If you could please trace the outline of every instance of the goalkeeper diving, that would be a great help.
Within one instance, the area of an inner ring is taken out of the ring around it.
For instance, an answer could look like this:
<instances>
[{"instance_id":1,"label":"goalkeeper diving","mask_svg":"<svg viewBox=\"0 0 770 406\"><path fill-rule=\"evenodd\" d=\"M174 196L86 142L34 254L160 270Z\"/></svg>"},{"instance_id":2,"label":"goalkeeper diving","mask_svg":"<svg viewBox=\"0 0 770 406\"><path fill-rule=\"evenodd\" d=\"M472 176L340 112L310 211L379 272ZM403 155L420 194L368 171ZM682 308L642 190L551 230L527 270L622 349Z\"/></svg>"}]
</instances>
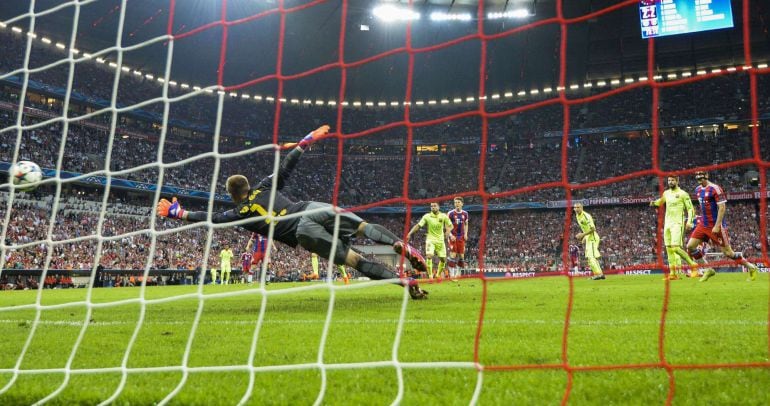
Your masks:
<instances>
[{"instance_id":1,"label":"goalkeeper diving","mask_svg":"<svg viewBox=\"0 0 770 406\"><path fill-rule=\"evenodd\" d=\"M328 136L329 126L323 125L303 138L282 161L276 177L271 175L264 178L252 188L245 176L238 174L230 176L226 182L226 190L236 205L234 209L212 214L212 223L227 223L249 218L258 218L258 220L238 225L243 229L263 235L268 235L271 221L275 221L273 239L293 247L299 246L326 259L331 258L335 265L346 265L357 270L373 280L394 279L397 284L408 287L412 299L425 299L428 293L421 289L416 281L411 279L400 279L397 272L386 265L366 258L352 249L351 238L355 236L368 238L376 242L392 246L394 251L409 260L412 267L421 272L426 272L426 262L418 250L402 241L393 233L381 225L368 223L354 213L344 212L330 204L312 201L293 201L281 192L287 179L293 171L301 156L312 143ZM161 198L155 210L159 216L193 222L207 221L208 215L206 211L188 211L183 209L179 201L175 197L170 201ZM335 218L339 214L339 231L334 253L332 249ZM274 181L276 186L272 214L268 216L272 188ZM296 212L301 215L283 218Z\"/></svg>"}]
</instances>

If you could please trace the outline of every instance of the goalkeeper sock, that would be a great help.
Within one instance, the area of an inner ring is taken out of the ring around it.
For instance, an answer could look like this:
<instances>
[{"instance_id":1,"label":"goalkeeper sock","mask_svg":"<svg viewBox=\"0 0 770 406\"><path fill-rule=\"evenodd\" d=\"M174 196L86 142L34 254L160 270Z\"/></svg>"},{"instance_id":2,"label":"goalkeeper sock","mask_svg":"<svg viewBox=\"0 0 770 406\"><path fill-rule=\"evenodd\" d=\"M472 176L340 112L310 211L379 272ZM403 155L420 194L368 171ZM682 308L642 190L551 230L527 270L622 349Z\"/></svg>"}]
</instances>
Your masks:
<instances>
[{"instance_id":1,"label":"goalkeeper sock","mask_svg":"<svg viewBox=\"0 0 770 406\"><path fill-rule=\"evenodd\" d=\"M445 267L445 261L440 260L438 266L437 274L441 277L443 276L443 272Z\"/></svg>"},{"instance_id":2,"label":"goalkeeper sock","mask_svg":"<svg viewBox=\"0 0 770 406\"><path fill-rule=\"evenodd\" d=\"M397 273L385 265L378 262L375 262L362 257L358 261L355 267L356 270L374 280L391 279L397 278L399 277ZM401 281L398 282L400 286Z\"/></svg>"},{"instance_id":3,"label":"goalkeeper sock","mask_svg":"<svg viewBox=\"0 0 770 406\"><path fill-rule=\"evenodd\" d=\"M366 223L363 230L365 236L373 241L388 245L392 245L401 240L397 236L384 227L378 224L374 224Z\"/></svg>"},{"instance_id":4,"label":"goalkeeper sock","mask_svg":"<svg viewBox=\"0 0 770 406\"><path fill-rule=\"evenodd\" d=\"M432 279L434 278L433 269L433 262L432 258L428 258L426 266L427 264L428 275L430 279Z\"/></svg>"}]
</instances>

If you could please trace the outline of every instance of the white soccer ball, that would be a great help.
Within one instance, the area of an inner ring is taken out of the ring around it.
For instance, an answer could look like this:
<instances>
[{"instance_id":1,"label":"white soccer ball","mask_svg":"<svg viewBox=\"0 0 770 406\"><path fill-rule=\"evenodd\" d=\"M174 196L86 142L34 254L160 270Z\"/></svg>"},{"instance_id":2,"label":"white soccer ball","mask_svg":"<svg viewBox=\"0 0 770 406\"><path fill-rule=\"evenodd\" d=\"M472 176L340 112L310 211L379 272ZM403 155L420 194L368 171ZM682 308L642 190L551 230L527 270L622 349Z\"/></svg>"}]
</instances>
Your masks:
<instances>
[{"instance_id":1,"label":"white soccer ball","mask_svg":"<svg viewBox=\"0 0 770 406\"><path fill-rule=\"evenodd\" d=\"M43 177L42 169L35 163L30 161L20 161L9 168L9 177L11 181L17 188L17 190L28 192L34 190L38 185L33 183L41 181Z\"/></svg>"}]
</instances>

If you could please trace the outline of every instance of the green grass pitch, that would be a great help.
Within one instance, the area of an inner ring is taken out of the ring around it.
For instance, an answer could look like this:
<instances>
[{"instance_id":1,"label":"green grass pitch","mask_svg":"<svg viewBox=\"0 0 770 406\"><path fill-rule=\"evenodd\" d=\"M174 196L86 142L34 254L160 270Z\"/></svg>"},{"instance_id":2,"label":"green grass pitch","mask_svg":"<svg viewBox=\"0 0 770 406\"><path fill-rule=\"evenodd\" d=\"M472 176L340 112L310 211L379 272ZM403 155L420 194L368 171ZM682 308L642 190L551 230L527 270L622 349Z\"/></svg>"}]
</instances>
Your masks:
<instances>
[{"instance_id":1,"label":"green grass pitch","mask_svg":"<svg viewBox=\"0 0 770 406\"><path fill-rule=\"evenodd\" d=\"M561 404L569 387L568 404L666 404L672 378L674 405L726 404L745 405L770 405L770 361L768 353L768 310L770 283L766 273L750 284L742 274L720 274L704 284L693 280L671 281L662 352L669 369L662 368L659 336L666 285L659 276L610 276L604 282L575 277L566 347L563 342L571 282L565 277L488 281L482 329L476 346L485 282L475 279L424 286L431 294L429 300L404 302L403 288L356 284L333 291L324 284L270 284L265 302L260 290L245 285L205 286L203 302L198 300L196 286L146 288L145 299L149 300L142 315L138 288L93 289L91 299L94 306L85 331L87 289L44 291L40 301L43 306L60 305L43 310L14 381L13 370L33 328L37 291L3 292L0 296L0 389L1 405L32 404L63 388L48 405L98 404L116 394L114 405L142 405L159 403L177 389L169 404L202 405L237 404L249 393L246 404L275 404L384 405L393 403L425 405L482 404ZM128 357L126 352L140 317L144 318ZM82 340L74 355L72 349L81 333ZM474 363L476 351L481 373ZM72 374L63 373L68 364ZM286 291L301 286L309 289ZM713 365L720 368L692 368Z\"/></svg>"}]
</instances>

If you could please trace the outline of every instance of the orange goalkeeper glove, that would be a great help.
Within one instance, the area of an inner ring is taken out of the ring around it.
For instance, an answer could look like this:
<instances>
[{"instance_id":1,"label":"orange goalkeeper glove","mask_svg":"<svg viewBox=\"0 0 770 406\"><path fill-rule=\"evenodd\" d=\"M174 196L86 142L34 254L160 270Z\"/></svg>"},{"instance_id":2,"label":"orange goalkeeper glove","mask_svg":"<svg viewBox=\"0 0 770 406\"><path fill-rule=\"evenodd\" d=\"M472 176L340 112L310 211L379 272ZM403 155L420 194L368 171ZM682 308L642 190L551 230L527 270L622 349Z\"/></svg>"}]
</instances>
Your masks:
<instances>
[{"instance_id":1,"label":"orange goalkeeper glove","mask_svg":"<svg viewBox=\"0 0 770 406\"><path fill-rule=\"evenodd\" d=\"M323 138L328 134L330 127L329 125L322 125L322 126L313 131L307 135L299 142L298 146L303 149L307 147L310 144Z\"/></svg>"},{"instance_id":2,"label":"orange goalkeeper glove","mask_svg":"<svg viewBox=\"0 0 770 406\"><path fill-rule=\"evenodd\" d=\"M166 199L162 199L158 202L156 207L156 211L159 216L178 219L183 219L183 217L186 212L181 206L176 197L173 197L171 202Z\"/></svg>"}]
</instances>

